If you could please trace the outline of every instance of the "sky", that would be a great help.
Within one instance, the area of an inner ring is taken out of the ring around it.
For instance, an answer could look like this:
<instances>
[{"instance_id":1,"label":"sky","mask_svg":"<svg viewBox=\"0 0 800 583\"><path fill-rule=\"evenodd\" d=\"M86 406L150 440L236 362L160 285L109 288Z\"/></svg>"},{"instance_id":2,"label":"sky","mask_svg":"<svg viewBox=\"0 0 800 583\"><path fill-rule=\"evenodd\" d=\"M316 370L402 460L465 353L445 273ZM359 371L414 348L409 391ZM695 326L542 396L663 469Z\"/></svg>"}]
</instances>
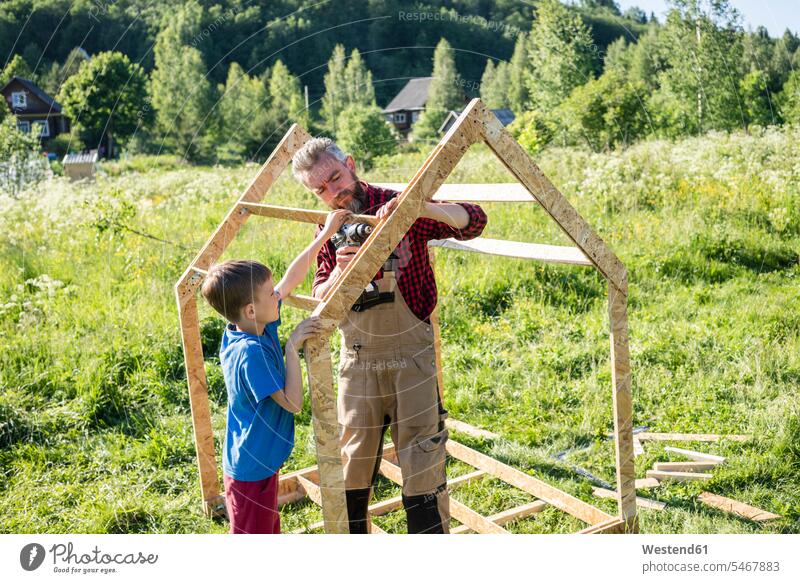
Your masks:
<instances>
[{"instance_id":1,"label":"sky","mask_svg":"<svg viewBox=\"0 0 800 583\"><path fill-rule=\"evenodd\" d=\"M746 31L749 27L754 30L759 25L765 26L773 37L780 37L787 27L797 34L800 29L800 0L731 0L731 4L743 15L743 26ZM667 0L616 0L622 11L633 6L638 6L648 14L654 12L659 21L663 23L667 7Z\"/></svg>"}]
</instances>

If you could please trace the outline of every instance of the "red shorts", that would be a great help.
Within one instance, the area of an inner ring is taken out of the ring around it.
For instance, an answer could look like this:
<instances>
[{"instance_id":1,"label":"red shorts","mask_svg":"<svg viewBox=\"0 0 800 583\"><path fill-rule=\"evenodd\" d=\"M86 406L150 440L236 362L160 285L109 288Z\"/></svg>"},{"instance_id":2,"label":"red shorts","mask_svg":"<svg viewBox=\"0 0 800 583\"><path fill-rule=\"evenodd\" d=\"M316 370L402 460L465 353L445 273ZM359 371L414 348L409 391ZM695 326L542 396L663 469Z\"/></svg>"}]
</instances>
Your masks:
<instances>
[{"instance_id":1,"label":"red shorts","mask_svg":"<svg viewBox=\"0 0 800 583\"><path fill-rule=\"evenodd\" d=\"M277 473L263 480L253 481L238 481L224 474L224 482L226 505L231 527L230 534L280 534L280 516L277 503L279 478Z\"/></svg>"}]
</instances>

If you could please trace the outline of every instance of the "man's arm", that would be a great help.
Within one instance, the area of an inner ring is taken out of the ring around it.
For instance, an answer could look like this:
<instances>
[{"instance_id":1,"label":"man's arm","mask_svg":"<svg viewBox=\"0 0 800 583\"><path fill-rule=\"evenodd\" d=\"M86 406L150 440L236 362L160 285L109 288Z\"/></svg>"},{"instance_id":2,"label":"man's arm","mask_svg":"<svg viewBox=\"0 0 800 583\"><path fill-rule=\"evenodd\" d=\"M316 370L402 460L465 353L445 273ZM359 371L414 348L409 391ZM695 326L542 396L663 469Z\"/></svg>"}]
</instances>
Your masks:
<instances>
[{"instance_id":1,"label":"man's arm","mask_svg":"<svg viewBox=\"0 0 800 583\"><path fill-rule=\"evenodd\" d=\"M452 203L427 201L423 211L415 223L419 234L428 240L454 238L460 240L473 239L481 234L487 223L487 216L480 206L467 203ZM394 211L399 197L395 196L376 211L376 216L382 218Z\"/></svg>"}]
</instances>

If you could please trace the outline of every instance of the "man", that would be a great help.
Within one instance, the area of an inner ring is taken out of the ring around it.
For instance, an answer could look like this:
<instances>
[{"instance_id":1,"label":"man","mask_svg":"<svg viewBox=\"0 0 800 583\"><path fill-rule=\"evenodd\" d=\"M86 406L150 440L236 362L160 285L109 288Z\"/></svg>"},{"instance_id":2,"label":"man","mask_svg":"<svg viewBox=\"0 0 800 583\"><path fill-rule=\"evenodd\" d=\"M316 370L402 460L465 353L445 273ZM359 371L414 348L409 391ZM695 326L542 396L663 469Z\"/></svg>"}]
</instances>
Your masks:
<instances>
[{"instance_id":1,"label":"man","mask_svg":"<svg viewBox=\"0 0 800 583\"><path fill-rule=\"evenodd\" d=\"M478 205L428 202L420 216L340 324L342 343L339 376L338 416L342 429L341 441L350 533L366 533L368 504L381 459L385 429L390 427L403 477L402 498L407 515L408 533L449 533L449 503L445 471L447 431L443 425L447 414L439 398L432 329L429 317L437 302L436 285L427 250L428 240L452 238L464 240L479 236L486 224L486 215ZM385 217L396 208L398 192L369 185L355 175L355 161L328 138L315 138L306 143L293 157L293 176L331 209L345 208L355 213ZM318 254L313 296L321 299L359 250L357 246L336 247L329 241Z\"/></svg>"}]
</instances>

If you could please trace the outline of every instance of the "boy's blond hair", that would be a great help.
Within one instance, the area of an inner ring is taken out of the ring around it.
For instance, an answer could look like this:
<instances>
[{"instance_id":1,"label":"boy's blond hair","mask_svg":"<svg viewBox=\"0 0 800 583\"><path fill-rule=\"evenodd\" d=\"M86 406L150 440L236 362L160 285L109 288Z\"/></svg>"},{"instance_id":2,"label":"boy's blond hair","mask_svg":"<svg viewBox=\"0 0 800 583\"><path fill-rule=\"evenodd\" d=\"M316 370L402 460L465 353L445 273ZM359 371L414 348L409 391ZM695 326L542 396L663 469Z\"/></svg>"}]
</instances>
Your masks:
<instances>
[{"instance_id":1,"label":"boy's blond hair","mask_svg":"<svg viewBox=\"0 0 800 583\"><path fill-rule=\"evenodd\" d=\"M254 291L272 276L270 269L257 261L249 260L229 260L211 267L201 289L202 295L210 305L230 322L237 322L241 317L241 311L244 306L254 301Z\"/></svg>"}]
</instances>

